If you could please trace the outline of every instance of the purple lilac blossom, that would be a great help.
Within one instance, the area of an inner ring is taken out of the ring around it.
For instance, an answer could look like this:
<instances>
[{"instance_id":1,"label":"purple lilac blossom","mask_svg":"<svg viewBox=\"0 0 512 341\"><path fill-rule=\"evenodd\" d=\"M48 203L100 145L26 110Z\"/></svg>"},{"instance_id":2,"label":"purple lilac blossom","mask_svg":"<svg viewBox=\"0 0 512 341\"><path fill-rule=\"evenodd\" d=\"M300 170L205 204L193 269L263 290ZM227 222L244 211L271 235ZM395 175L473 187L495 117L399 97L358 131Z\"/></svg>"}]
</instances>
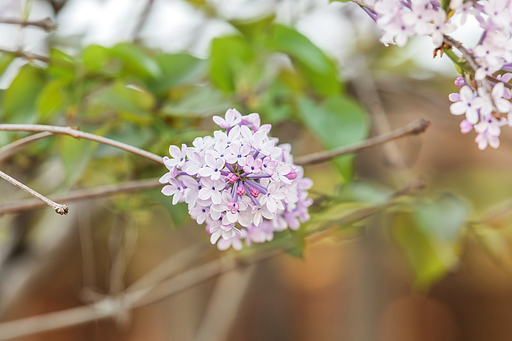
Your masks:
<instances>
[{"instance_id":1,"label":"purple lilac blossom","mask_svg":"<svg viewBox=\"0 0 512 341\"><path fill-rule=\"evenodd\" d=\"M301 222L309 220L308 208L312 203L307 191L312 185L312 181L303 176L303 168L294 164L289 145L277 145L278 139L269 137L270 125L260 126L260 116L254 113L243 117L236 109L229 109L224 118L217 116L213 117L214 122L226 131L219 130L214 132L214 137L195 138L192 148L183 144L181 149L176 146L170 146L169 151L172 158L164 157L164 163L169 171L161 177L160 182L167 185L161 190L164 195L173 196L172 203L184 202L188 203L189 213L199 224L206 223L206 230L210 237L211 243L217 245L218 249L225 250L231 247L238 251L242 248L242 239L249 247L253 243L261 243L272 240L274 233L288 228L294 230L298 229Z\"/></svg>"},{"instance_id":2,"label":"purple lilac blossom","mask_svg":"<svg viewBox=\"0 0 512 341\"><path fill-rule=\"evenodd\" d=\"M509 119L512 109L510 101L512 94L508 84L512 77L512 58L512 0L451 0L447 9L443 9L439 0L375 0L373 10L366 9L366 11L382 30L381 42L386 45L393 44L404 46L410 37L419 36L431 36L435 46L440 47L443 43L444 37L454 31L457 27L450 19L455 15L459 16L461 25L465 24L469 15L475 17L483 31L477 46L465 48L471 54L476 66L474 74L464 74L456 79L455 85L460 88L460 92L450 94L449 98L453 103L450 108L452 114L465 116L460 126L461 132L465 134L475 130L477 134L475 141L480 149L484 149L489 145L494 148L498 147L501 127L507 125L512 126ZM495 77L499 82L491 79L486 81L489 76Z\"/></svg>"}]
</instances>

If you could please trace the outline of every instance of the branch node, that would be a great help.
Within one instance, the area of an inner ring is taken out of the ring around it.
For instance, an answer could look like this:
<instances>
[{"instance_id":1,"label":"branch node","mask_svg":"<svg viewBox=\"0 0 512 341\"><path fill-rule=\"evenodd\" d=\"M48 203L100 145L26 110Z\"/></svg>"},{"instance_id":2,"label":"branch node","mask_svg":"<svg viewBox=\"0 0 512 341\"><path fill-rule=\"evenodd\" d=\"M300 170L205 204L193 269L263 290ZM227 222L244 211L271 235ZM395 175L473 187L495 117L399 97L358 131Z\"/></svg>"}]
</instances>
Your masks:
<instances>
[{"instance_id":1,"label":"branch node","mask_svg":"<svg viewBox=\"0 0 512 341\"><path fill-rule=\"evenodd\" d=\"M65 205L60 205L60 206L55 208L55 212L60 215L67 215L69 211L67 206Z\"/></svg>"}]
</instances>

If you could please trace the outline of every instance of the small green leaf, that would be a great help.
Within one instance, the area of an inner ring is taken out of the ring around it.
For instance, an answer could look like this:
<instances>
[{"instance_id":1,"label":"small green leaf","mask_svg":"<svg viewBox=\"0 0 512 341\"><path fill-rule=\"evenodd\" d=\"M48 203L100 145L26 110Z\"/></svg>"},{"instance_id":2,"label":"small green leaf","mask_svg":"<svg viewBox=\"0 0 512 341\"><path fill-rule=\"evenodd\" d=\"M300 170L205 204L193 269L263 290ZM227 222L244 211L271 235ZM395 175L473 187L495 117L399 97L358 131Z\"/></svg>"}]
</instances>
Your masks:
<instances>
[{"instance_id":1,"label":"small green leaf","mask_svg":"<svg viewBox=\"0 0 512 341\"><path fill-rule=\"evenodd\" d=\"M61 109L64 103L64 99L62 93L62 82L58 80L54 80L47 83L39 94L36 102L36 106L38 110L39 118L40 121L46 121L55 114Z\"/></svg>"},{"instance_id":2,"label":"small green leaf","mask_svg":"<svg viewBox=\"0 0 512 341\"><path fill-rule=\"evenodd\" d=\"M75 62L74 58L57 49L52 49L50 53L50 60L48 68L48 73L68 83L71 83L75 77Z\"/></svg>"},{"instance_id":3,"label":"small green leaf","mask_svg":"<svg viewBox=\"0 0 512 341\"><path fill-rule=\"evenodd\" d=\"M236 89L237 78L243 73L246 68L248 63L254 58L253 53L247 41L240 36L229 36L227 37L223 37L215 38L212 43L209 74L211 79L222 91L229 92L234 92Z\"/></svg>"},{"instance_id":4,"label":"small green leaf","mask_svg":"<svg viewBox=\"0 0 512 341\"><path fill-rule=\"evenodd\" d=\"M275 50L289 55L301 74L309 81L320 94L327 95L334 95L340 93L341 85L337 77L337 70L334 61L325 55L323 51L315 45L306 37L294 29L286 26L276 24L273 26L272 37L267 44Z\"/></svg>"},{"instance_id":5,"label":"small green leaf","mask_svg":"<svg viewBox=\"0 0 512 341\"><path fill-rule=\"evenodd\" d=\"M368 126L367 116L364 109L355 101L346 96L339 95L328 98L322 103L318 104L306 97L300 97L298 102L299 106L299 111L306 126L316 135L326 148L330 149L342 146L346 146L363 140L367 136ZM350 181L353 176L353 162L354 154L340 157L333 159L336 165L340 171L345 181Z\"/></svg>"},{"instance_id":6,"label":"small green leaf","mask_svg":"<svg viewBox=\"0 0 512 341\"><path fill-rule=\"evenodd\" d=\"M97 72L104 68L107 64L110 56L110 53L108 49L102 46L96 45L90 45L85 48L82 54L82 58L85 68L90 71Z\"/></svg>"},{"instance_id":7,"label":"small green leaf","mask_svg":"<svg viewBox=\"0 0 512 341\"><path fill-rule=\"evenodd\" d=\"M206 61L194 57L185 53L180 53L176 54L163 54L158 56L156 60L162 71L162 75L155 81L150 83L149 87L156 93L164 94L176 86L194 82L204 75L206 68Z\"/></svg>"},{"instance_id":8,"label":"small green leaf","mask_svg":"<svg viewBox=\"0 0 512 341\"><path fill-rule=\"evenodd\" d=\"M19 72L8 89L4 93L1 105L2 107L3 121L11 123L29 123L34 122L36 116L35 113L35 103L38 95L44 85L44 71L37 67L27 64L20 68Z\"/></svg>"},{"instance_id":9,"label":"small green leaf","mask_svg":"<svg viewBox=\"0 0 512 341\"><path fill-rule=\"evenodd\" d=\"M7 68L11 65L12 61L16 58L13 54L5 53L7 54L1 54L0 57L0 76L3 75L3 74Z\"/></svg>"},{"instance_id":10,"label":"small green leaf","mask_svg":"<svg viewBox=\"0 0 512 341\"><path fill-rule=\"evenodd\" d=\"M404 213L398 213L395 217L392 230L396 241L404 253L414 272L414 283L416 290L425 291L434 283L441 278L452 268L458 263L458 259L451 245L442 242L425 233L416 226L414 219L410 214Z\"/></svg>"},{"instance_id":11,"label":"small green leaf","mask_svg":"<svg viewBox=\"0 0 512 341\"><path fill-rule=\"evenodd\" d=\"M58 150L66 172L66 183L69 187L81 178L91 158L92 153L96 147L90 141L77 139L67 136L59 136L58 139L57 150Z\"/></svg>"},{"instance_id":12,"label":"small green leaf","mask_svg":"<svg viewBox=\"0 0 512 341\"><path fill-rule=\"evenodd\" d=\"M129 86L120 81L118 81L106 91L99 96L98 100L106 104L121 113L129 113L141 116L146 116L153 107L155 103L155 100L152 94L141 88Z\"/></svg>"},{"instance_id":13,"label":"small green leaf","mask_svg":"<svg viewBox=\"0 0 512 341\"><path fill-rule=\"evenodd\" d=\"M146 80L154 79L161 76L161 71L157 62L151 57L140 47L134 44L120 43L111 48L110 51L111 55L117 57L123 62L124 68L124 73L128 76L134 76Z\"/></svg>"},{"instance_id":14,"label":"small green leaf","mask_svg":"<svg viewBox=\"0 0 512 341\"><path fill-rule=\"evenodd\" d=\"M433 201L427 202L422 202L418 203L415 212L415 217L418 227L425 233L450 242L454 241L460 234L461 228L465 226L469 213L469 208L467 204L456 196L448 193L444 193Z\"/></svg>"},{"instance_id":15,"label":"small green leaf","mask_svg":"<svg viewBox=\"0 0 512 341\"><path fill-rule=\"evenodd\" d=\"M207 117L222 114L229 108L234 105L226 99L224 95L210 86L198 86L190 89L190 90L183 94L182 98L168 103L162 108L161 112L163 115L175 117Z\"/></svg>"}]
</instances>

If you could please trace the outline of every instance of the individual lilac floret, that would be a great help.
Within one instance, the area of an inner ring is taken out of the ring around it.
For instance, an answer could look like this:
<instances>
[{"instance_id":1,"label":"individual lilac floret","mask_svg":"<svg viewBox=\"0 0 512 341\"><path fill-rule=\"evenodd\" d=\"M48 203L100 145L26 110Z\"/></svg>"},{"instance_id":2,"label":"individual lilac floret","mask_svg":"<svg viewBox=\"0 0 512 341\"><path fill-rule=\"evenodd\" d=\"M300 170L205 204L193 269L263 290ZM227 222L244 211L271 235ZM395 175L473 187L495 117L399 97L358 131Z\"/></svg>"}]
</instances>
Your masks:
<instances>
[{"instance_id":1,"label":"individual lilac floret","mask_svg":"<svg viewBox=\"0 0 512 341\"><path fill-rule=\"evenodd\" d=\"M278 139L269 137L270 125L261 125L259 115L254 113L243 117L236 109L229 109L224 118L217 116L213 118L214 122L227 131L218 130L214 132L214 136L195 139L192 148L183 145L181 149L175 146L169 148L172 158L165 157L164 162L169 171L161 177L160 182L167 185L162 189L163 194L174 197L172 203L187 202L189 213L199 224L206 223L206 230L210 237L210 241L221 250L232 248L240 251L243 240L249 247L253 243L261 243L272 240L274 233L288 228L294 230L299 229L300 223L309 220L308 208L312 203L307 191L312 185L311 180L304 177L302 167L293 164L293 158L290 153L291 145L277 145Z\"/></svg>"}]
</instances>

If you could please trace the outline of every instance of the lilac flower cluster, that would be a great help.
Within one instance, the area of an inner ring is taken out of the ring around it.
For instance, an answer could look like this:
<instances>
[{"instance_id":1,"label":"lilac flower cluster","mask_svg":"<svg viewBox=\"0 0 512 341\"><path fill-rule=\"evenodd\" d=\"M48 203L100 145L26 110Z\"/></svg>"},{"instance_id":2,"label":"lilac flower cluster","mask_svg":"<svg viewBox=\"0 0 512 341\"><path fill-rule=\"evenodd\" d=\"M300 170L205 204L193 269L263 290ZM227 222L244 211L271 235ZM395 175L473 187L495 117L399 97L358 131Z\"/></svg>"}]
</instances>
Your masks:
<instances>
[{"instance_id":1,"label":"lilac flower cluster","mask_svg":"<svg viewBox=\"0 0 512 341\"><path fill-rule=\"evenodd\" d=\"M288 229L297 230L302 222L309 220L308 208L312 203L307 191L313 183L310 179L303 177L303 168L293 164L293 158L290 152L291 148L289 144L277 145L278 139L268 136L271 125L260 125L260 116L255 113L243 117L236 109L229 109L224 118L217 116L213 117L214 122L226 131L215 131L214 136L198 137L193 142L193 148L183 144L181 149L171 144L169 151L171 158L164 156L164 163L169 171L161 177L160 182L167 185L162 188L162 193L168 196L173 196L172 203L184 202L188 203L189 213L200 225L206 222L206 230L210 237L210 241L222 251L231 247L237 250L241 249L243 239L249 247L252 243L262 243L273 239L274 232Z\"/></svg>"},{"instance_id":2,"label":"lilac flower cluster","mask_svg":"<svg viewBox=\"0 0 512 341\"><path fill-rule=\"evenodd\" d=\"M468 15L474 16L483 30L479 43L472 49L467 49L474 72L458 78L455 83L460 89L460 93L450 94L450 99L453 103L449 109L453 115L466 115L460 126L462 133L467 133L475 129L477 136L475 140L478 144L479 149L484 149L489 145L494 148L498 147L501 127L511 124L508 118L512 108L510 101L512 94L506 86L512 77L512 65L512 0L451 0L445 11L438 0L376 0L373 9L365 8L366 12L376 21L383 31L381 40L385 45L392 44L404 46L409 38L417 35L424 36L431 36L436 47L443 45L444 36L454 31L457 27L452 23L450 18L458 14L462 25L466 22ZM491 77L498 72L496 78Z\"/></svg>"}]
</instances>

